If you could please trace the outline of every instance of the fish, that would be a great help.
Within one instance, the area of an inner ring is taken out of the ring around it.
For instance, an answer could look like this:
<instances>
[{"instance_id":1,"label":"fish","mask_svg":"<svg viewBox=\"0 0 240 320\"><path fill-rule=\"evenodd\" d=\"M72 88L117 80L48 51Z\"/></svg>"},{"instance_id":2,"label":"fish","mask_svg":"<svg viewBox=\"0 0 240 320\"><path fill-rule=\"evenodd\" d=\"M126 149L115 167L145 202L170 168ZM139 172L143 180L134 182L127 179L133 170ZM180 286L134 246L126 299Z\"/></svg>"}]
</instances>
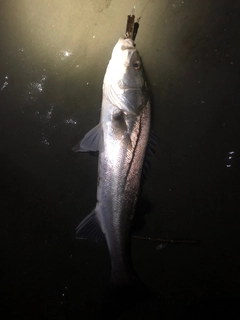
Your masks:
<instances>
[{"instance_id":1,"label":"fish","mask_svg":"<svg viewBox=\"0 0 240 320\"><path fill-rule=\"evenodd\" d=\"M133 267L131 255L131 228L139 192L144 160L150 134L151 107L149 90L141 58L132 39L120 38L113 49L111 57L107 67L103 82L101 112L99 124L89 131L79 143L72 148L74 152L98 152L97 202L95 208L76 228L76 239L87 239L99 242L106 240L111 260L111 284L122 286L133 283L138 277Z\"/></svg>"}]
</instances>

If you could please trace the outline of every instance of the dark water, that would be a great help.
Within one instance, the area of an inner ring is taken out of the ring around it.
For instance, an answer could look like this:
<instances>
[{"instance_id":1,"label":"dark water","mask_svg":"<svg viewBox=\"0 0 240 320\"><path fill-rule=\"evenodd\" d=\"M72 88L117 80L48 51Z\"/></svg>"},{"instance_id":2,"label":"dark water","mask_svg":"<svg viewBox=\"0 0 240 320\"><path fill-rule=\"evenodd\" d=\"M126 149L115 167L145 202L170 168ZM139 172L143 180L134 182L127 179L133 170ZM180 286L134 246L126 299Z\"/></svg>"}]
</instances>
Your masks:
<instances>
[{"instance_id":1,"label":"dark water","mask_svg":"<svg viewBox=\"0 0 240 320\"><path fill-rule=\"evenodd\" d=\"M135 3L112 1L0 1L0 113L1 257L1 296L2 310L7 312L7 318L30 319L202 319L209 315L214 319L233 319L239 303L240 269L239 251L240 199L239 167L240 153L239 129L240 117L239 59L240 55L240 7L238 1L202 1L198 0L150 1L143 13L136 43L143 60L153 96L153 128L159 139L149 178L144 187L144 194L151 203L152 211L146 218L147 222L140 235L173 239L195 239L200 241L199 245L180 244L167 246L161 250L156 250L156 244L133 239L133 262L139 275L152 293L151 298L137 297L137 303L129 293L126 300L110 295L107 290L110 267L107 249L91 243L75 241L74 228L95 206L96 192L97 159L86 154L75 155L70 148L91 128L98 123L101 100L102 81L113 46L124 31L126 18L133 5L137 5L139 15L146 2Z\"/></svg>"}]
</instances>

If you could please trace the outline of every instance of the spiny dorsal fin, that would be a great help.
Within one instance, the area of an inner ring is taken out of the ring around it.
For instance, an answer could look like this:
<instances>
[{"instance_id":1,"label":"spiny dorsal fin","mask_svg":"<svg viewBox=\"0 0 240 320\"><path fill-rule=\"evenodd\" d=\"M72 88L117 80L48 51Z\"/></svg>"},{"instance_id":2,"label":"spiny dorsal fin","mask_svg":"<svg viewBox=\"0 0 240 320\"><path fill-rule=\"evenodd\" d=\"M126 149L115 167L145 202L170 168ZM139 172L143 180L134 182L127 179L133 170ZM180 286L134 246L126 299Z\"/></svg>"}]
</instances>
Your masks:
<instances>
[{"instance_id":1,"label":"spiny dorsal fin","mask_svg":"<svg viewBox=\"0 0 240 320\"><path fill-rule=\"evenodd\" d=\"M148 175L148 173L151 167L150 163L150 159L155 153L155 147L159 139L151 130L148 143L145 155L142 172L142 182L146 180Z\"/></svg>"}]
</instances>

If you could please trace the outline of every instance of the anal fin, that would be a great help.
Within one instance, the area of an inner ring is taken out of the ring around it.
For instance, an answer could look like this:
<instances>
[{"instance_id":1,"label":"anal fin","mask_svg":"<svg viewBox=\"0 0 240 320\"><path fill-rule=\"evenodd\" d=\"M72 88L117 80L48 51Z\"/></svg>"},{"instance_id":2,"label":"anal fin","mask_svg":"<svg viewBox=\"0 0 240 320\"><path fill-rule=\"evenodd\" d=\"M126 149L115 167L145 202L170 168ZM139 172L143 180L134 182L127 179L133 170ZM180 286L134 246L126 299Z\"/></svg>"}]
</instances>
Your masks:
<instances>
[{"instance_id":1,"label":"anal fin","mask_svg":"<svg viewBox=\"0 0 240 320\"><path fill-rule=\"evenodd\" d=\"M85 217L83 221L77 226L76 231L76 239L84 239L96 242L104 242L105 240L105 236L101 229L99 222L97 218L95 210L94 210L86 217Z\"/></svg>"}]
</instances>

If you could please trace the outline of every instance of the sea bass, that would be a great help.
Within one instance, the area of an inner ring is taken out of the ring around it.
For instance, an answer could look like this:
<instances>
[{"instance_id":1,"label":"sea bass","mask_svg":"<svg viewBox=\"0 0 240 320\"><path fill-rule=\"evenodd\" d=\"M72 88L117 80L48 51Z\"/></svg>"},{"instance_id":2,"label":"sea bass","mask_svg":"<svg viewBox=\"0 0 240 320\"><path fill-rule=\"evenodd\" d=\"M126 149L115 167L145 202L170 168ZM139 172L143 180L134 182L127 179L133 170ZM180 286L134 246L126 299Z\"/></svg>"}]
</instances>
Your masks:
<instances>
[{"instance_id":1,"label":"sea bass","mask_svg":"<svg viewBox=\"0 0 240 320\"><path fill-rule=\"evenodd\" d=\"M105 236L111 259L112 270L111 275L111 282L118 285L128 284L135 280L136 275L132 265L131 256L131 227L140 185L141 176L145 154L149 138L150 124L150 105L149 92L140 56L131 39L120 38L114 48L104 77L100 123L86 134L84 138L72 149L77 152L99 151L98 171L97 203L95 208L79 225L76 230L77 238L85 238L98 241Z\"/></svg>"}]
</instances>

